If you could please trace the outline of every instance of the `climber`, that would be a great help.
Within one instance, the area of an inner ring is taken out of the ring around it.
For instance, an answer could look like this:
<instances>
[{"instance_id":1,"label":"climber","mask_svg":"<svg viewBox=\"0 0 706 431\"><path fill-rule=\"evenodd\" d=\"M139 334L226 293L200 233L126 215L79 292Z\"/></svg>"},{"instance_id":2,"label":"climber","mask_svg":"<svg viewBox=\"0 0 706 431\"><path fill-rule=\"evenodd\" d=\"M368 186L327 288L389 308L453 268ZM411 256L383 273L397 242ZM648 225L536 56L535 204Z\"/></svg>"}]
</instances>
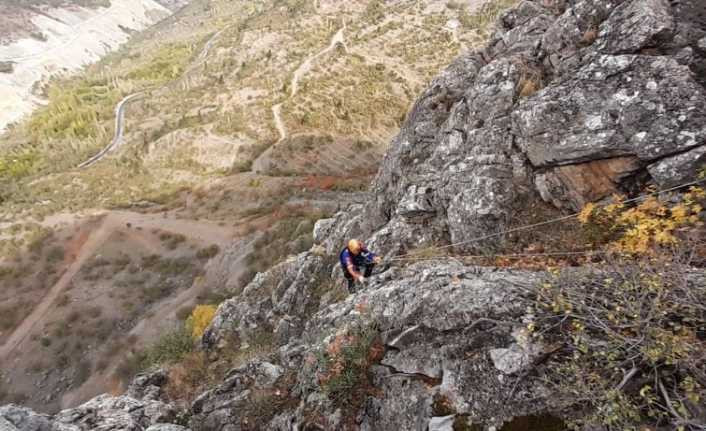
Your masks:
<instances>
[{"instance_id":1,"label":"climber","mask_svg":"<svg viewBox=\"0 0 706 431\"><path fill-rule=\"evenodd\" d=\"M375 265L381 262L380 257L369 251L363 243L356 239L351 239L348 243L347 247L342 250L339 257L343 272L348 284L348 289L350 293L354 293L355 282L364 283L365 279L371 275ZM364 268L364 272L361 274L361 268Z\"/></svg>"}]
</instances>

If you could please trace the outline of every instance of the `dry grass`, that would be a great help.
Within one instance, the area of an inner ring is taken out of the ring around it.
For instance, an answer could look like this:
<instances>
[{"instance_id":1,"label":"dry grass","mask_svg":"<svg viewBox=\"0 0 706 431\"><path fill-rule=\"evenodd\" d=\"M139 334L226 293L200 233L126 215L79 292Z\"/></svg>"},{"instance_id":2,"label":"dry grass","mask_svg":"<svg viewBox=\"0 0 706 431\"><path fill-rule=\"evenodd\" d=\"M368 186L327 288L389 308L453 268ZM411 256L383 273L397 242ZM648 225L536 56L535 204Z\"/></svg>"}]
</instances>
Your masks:
<instances>
[{"instance_id":1,"label":"dry grass","mask_svg":"<svg viewBox=\"0 0 706 431\"><path fill-rule=\"evenodd\" d=\"M529 97L538 91L541 87L541 83L539 79L535 76L521 78L518 84L518 90L519 88L518 96L521 98L525 98Z\"/></svg>"},{"instance_id":2,"label":"dry grass","mask_svg":"<svg viewBox=\"0 0 706 431\"><path fill-rule=\"evenodd\" d=\"M592 27L588 28L583 34L580 43L584 46L589 46L593 44L596 39L598 35L598 30L597 28L592 26Z\"/></svg>"},{"instance_id":3,"label":"dry grass","mask_svg":"<svg viewBox=\"0 0 706 431\"><path fill-rule=\"evenodd\" d=\"M248 349L239 349L239 342L233 343L219 351L216 361L203 351L196 351L186 354L177 362L169 366L169 380L165 392L170 401L187 406L200 394L205 390L217 384L221 383L226 374L231 370L246 364L256 358L265 356L273 350L272 337L256 337L251 340Z\"/></svg>"}]
</instances>

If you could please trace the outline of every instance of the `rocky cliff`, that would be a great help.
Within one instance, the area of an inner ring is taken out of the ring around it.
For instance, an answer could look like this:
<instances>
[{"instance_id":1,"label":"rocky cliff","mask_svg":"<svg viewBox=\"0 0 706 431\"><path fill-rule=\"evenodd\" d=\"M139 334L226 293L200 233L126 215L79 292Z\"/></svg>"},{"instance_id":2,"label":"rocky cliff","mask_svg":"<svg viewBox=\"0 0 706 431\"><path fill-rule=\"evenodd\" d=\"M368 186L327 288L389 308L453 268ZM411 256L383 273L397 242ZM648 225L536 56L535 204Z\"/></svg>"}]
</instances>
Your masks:
<instances>
[{"instance_id":1,"label":"rocky cliff","mask_svg":"<svg viewBox=\"0 0 706 431\"><path fill-rule=\"evenodd\" d=\"M629 190L634 183L650 180L662 187L693 178L704 163L705 122L704 87L706 5L700 2L655 1L581 1L568 8L561 2L523 2L500 20L498 30L485 50L461 57L433 82L417 102L384 161L374 187L375 202L367 208L367 215L374 215L372 226L364 226L366 232L377 231L387 245L393 235L405 248L420 242L441 241L461 242L508 225L513 203L534 190L558 207L576 209L589 201L596 201L615 192Z\"/></svg>"},{"instance_id":2,"label":"rocky cliff","mask_svg":"<svg viewBox=\"0 0 706 431\"><path fill-rule=\"evenodd\" d=\"M349 296L340 295L336 253L346 237L371 238L371 245L389 255L432 244L462 243L456 250L475 250L473 239L513 224L516 204L538 196L562 210L573 210L616 192L629 193L649 183L664 187L695 179L706 155L706 5L699 1L669 2L665 0L582 0L571 4L558 1L523 1L502 16L492 40L484 49L462 56L433 81L414 106L384 160L367 203L316 224L314 248L258 275L244 290L222 304L203 339L203 348L215 359L227 351L249 352L221 381L180 410L164 401L165 373L140 376L129 393L119 398L102 397L49 419L10 405L0 410L0 424L11 430L165 429L222 430L270 429L277 430L357 429L374 430L563 429L563 421L592 416L588 386L575 386L573 398L557 396L555 380L582 348L567 352L558 338L537 339L531 334L542 308L537 301L557 278L550 272L472 266L450 260L431 260L393 267L376 276L361 290ZM589 292L595 300L617 279L627 286L636 272L577 267L569 271L578 292ZM703 270L681 265L669 291L693 304L705 303ZM684 401L672 419L660 419L662 426L702 426L705 412L698 401ZM545 332L561 326L563 313L572 308L556 298L546 306L558 314ZM611 383L620 392L641 371L626 361L623 380ZM600 339L589 345L599 349L610 342ZM599 313L602 302L598 300L588 312ZM695 366L696 381L703 377L703 367ZM581 325L568 331L575 340ZM682 371L670 369L672 379Z\"/></svg>"}]
</instances>

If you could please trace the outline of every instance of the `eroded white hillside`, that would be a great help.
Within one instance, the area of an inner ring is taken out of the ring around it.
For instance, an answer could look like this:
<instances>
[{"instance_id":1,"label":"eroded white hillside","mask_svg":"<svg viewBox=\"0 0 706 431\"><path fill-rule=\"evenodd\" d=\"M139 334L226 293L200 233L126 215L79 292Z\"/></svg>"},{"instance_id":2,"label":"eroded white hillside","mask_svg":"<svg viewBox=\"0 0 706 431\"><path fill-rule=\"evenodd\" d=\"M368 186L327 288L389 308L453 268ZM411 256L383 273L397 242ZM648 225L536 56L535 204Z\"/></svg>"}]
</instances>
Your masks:
<instances>
[{"instance_id":1,"label":"eroded white hillside","mask_svg":"<svg viewBox=\"0 0 706 431\"><path fill-rule=\"evenodd\" d=\"M113 0L108 8L91 9L78 7L49 9L31 19L38 30L35 34L40 37L22 39L0 46L0 62L12 62L12 71L8 73L0 73L0 131L4 130L7 125L18 120L42 102L31 92L35 83L55 74L74 71L89 63L96 61L102 56L128 40L131 30L139 31L155 23L170 14L169 10L154 0Z\"/></svg>"}]
</instances>

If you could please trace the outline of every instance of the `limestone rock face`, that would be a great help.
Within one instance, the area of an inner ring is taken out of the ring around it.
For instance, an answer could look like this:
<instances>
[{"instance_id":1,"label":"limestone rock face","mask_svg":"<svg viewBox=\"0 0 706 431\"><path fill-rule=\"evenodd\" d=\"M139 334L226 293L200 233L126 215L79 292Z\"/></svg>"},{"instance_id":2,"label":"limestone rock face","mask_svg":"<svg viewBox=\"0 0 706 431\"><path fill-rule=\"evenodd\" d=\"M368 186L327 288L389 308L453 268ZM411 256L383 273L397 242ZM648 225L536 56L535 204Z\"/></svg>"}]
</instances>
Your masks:
<instances>
[{"instance_id":1,"label":"limestone rock face","mask_svg":"<svg viewBox=\"0 0 706 431\"><path fill-rule=\"evenodd\" d=\"M0 430L5 431L78 431L81 429L75 426L57 423L53 422L49 416L36 413L32 410L11 404L6 406L0 407Z\"/></svg>"},{"instance_id":2,"label":"limestone rock face","mask_svg":"<svg viewBox=\"0 0 706 431\"><path fill-rule=\"evenodd\" d=\"M432 81L412 109L384 159L368 201L315 224L315 248L258 275L242 294L224 302L203 339L209 350L233 340L242 348L262 329L274 334L272 355L233 372L221 386L202 395L191 408L196 414L192 427L202 424L240 430L252 407L253 396L276 387L284 376L297 373L291 394L296 403L278 409L267 429L347 429L351 421L321 388L321 353L357 328L375 326L383 352L369 372L374 393L357 406L356 426L363 430L416 429L452 430L458 415L495 427L512 417L550 411L555 401L543 384L516 378L536 366L552 348L536 341L527 333L533 314L528 292L548 275L542 273L470 267L457 263L424 262L390 269L372 278L368 285L343 299L330 297L341 281L335 258L348 237L363 238L373 250L389 255L432 244L464 243L457 249L474 249L473 238L501 230L510 223L516 203L535 194L559 208L572 209L649 181L663 188L696 179L706 157L706 63L704 5L653 0L584 0L571 3L560 1L523 1L500 18L497 30L485 49L463 55ZM441 396L449 408L440 412L434 402ZM269 386L258 383L257 375L271 376Z\"/></svg>"},{"instance_id":3,"label":"limestone rock face","mask_svg":"<svg viewBox=\"0 0 706 431\"><path fill-rule=\"evenodd\" d=\"M161 370L149 374L138 376L130 387L126 395L116 397L101 395L75 408L64 410L52 416L35 413L32 410L12 405L0 407L0 431L112 431L143 431L148 429L152 431L188 431L188 429L169 423L176 420L178 411L175 407L160 400L161 394L161 387L166 381L166 374Z\"/></svg>"},{"instance_id":4,"label":"limestone rock face","mask_svg":"<svg viewBox=\"0 0 706 431\"><path fill-rule=\"evenodd\" d=\"M676 3L663 0L587 0L572 2L557 1L523 1L500 18L497 30L485 49L463 55L432 81L412 109L384 159L368 201L315 224L313 249L258 275L242 294L223 303L203 340L210 350L232 339L244 346L263 328L274 335L274 350L265 362L261 359L233 372L221 386L204 394L193 405L195 429L199 423L243 430L243 418L251 414L253 395L276 388L284 377L296 373L291 405L280 404L267 429L346 429L377 430L401 429L452 430L458 418L478 420L488 427L499 426L508 418L551 411L556 401L542 383L517 378L537 366L552 348L533 339L527 332L533 316L532 301L526 295L548 275L543 273L470 267L448 261L396 266L372 278L364 288L342 299L330 298L340 280L335 256L348 238L363 238L373 250L389 255L432 244L465 243L457 249L473 249L472 239L503 229L512 221L514 205L535 194L559 208L575 210L583 204L650 182L665 188L696 179L704 165L706 142L706 26L700 20L706 6L697 2ZM371 392L358 407L356 418L347 417L320 386L322 352L361 326L377 328L383 352L369 371ZM257 375L271 376L269 386L258 383ZM439 410L435 403L441 396L449 408Z\"/></svg>"},{"instance_id":5,"label":"limestone rock face","mask_svg":"<svg viewBox=\"0 0 706 431\"><path fill-rule=\"evenodd\" d=\"M512 203L535 189L544 199L560 207L574 210L586 203L625 189L638 178L646 177L662 188L695 179L703 164L703 149L706 142L706 94L703 70L706 58L699 44L706 34L706 29L699 17L706 7L691 1L673 5L665 0L583 0L570 6L562 2L523 2L500 19L498 29L485 49L462 56L435 79L416 103L387 154L374 185L375 202L368 207L370 223L359 230L365 236L393 225L397 243L391 248L408 248L418 246L413 239L423 238L424 242L463 242L506 226L511 216Z\"/></svg>"},{"instance_id":6,"label":"limestone rock face","mask_svg":"<svg viewBox=\"0 0 706 431\"><path fill-rule=\"evenodd\" d=\"M320 283L317 279L324 273L329 274L328 267L332 264L324 262L323 258L312 253L304 253L274 267L267 272L258 274L241 294L221 304L211 325L206 331L203 338L204 346L208 348L236 343L235 347L256 343L258 337L273 335L275 338L284 340L299 336L303 330L305 320L308 312L317 308L319 304L318 292L314 292ZM236 339L231 336L235 333L239 334Z\"/></svg>"},{"instance_id":7,"label":"limestone rock face","mask_svg":"<svg viewBox=\"0 0 706 431\"><path fill-rule=\"evenodd\" d=\"M324 350L334 337L362 326L374 326L379 331L384 352L373 372L374 385L379 391L377 396L366 399L359 417L361 430L412 429L419 423L443 429L445 421L435 418L430 408L434 396L442 395L450 400L455 410L479 417L493 417L499 422L518 414L530 414L546 407L543 389L534 383L518 384L513 397L503 400L496 395L509 389L504 375L517 373L532 365L544 348L521 337L526 324L528 301L523 295L524 290L541 281L545 274L519 271L499 271L461 265L420 263L403 269L394 268L372 278L370 285L341 301L322 307L306 321L300 334L276 340L275 353L279 366L259 360L233 371L220 386L202 395L193 403L194 427L202 423L206 427L230 425L235 430L251 407L254 394L277 387L277 382L287 373L297 373L293 392L300 406L275 417L269 429L297 429L282 427L280 423L297 424L302 430L310 419L306 412L315 405L321 422L335 430L338 418L336 411L317 383L320 363L315 360L315 352ZM232 327L231 323L247 318L245 297L236 297L222 305L209 331L211 337L236 332L247 332L247 326ZM278 327L276 314L264 313L260 325ZM303 253L291 267L305 267L312 258ZM265 273L247 288L253 289L272 274ZM524 398L534 398L532 403L523 402ZM280 301L292 302L293 295Z\"/></svg>"},{"instance_id":8,"label":"limestone rock face","mask_svg":"<svg viewBox=\"0 0 706 431\"><path fill-rule=\"evenodd\" d=\"M159 401L144 401L125 396L113 397L106 395L101 395L76 408L62 411L53 417L55 422L76 426L81 430L121 430L140 431L147 428L152 424L166 422L175 419L176 411L172 406Z\"/></svg>"}]
</instances>

